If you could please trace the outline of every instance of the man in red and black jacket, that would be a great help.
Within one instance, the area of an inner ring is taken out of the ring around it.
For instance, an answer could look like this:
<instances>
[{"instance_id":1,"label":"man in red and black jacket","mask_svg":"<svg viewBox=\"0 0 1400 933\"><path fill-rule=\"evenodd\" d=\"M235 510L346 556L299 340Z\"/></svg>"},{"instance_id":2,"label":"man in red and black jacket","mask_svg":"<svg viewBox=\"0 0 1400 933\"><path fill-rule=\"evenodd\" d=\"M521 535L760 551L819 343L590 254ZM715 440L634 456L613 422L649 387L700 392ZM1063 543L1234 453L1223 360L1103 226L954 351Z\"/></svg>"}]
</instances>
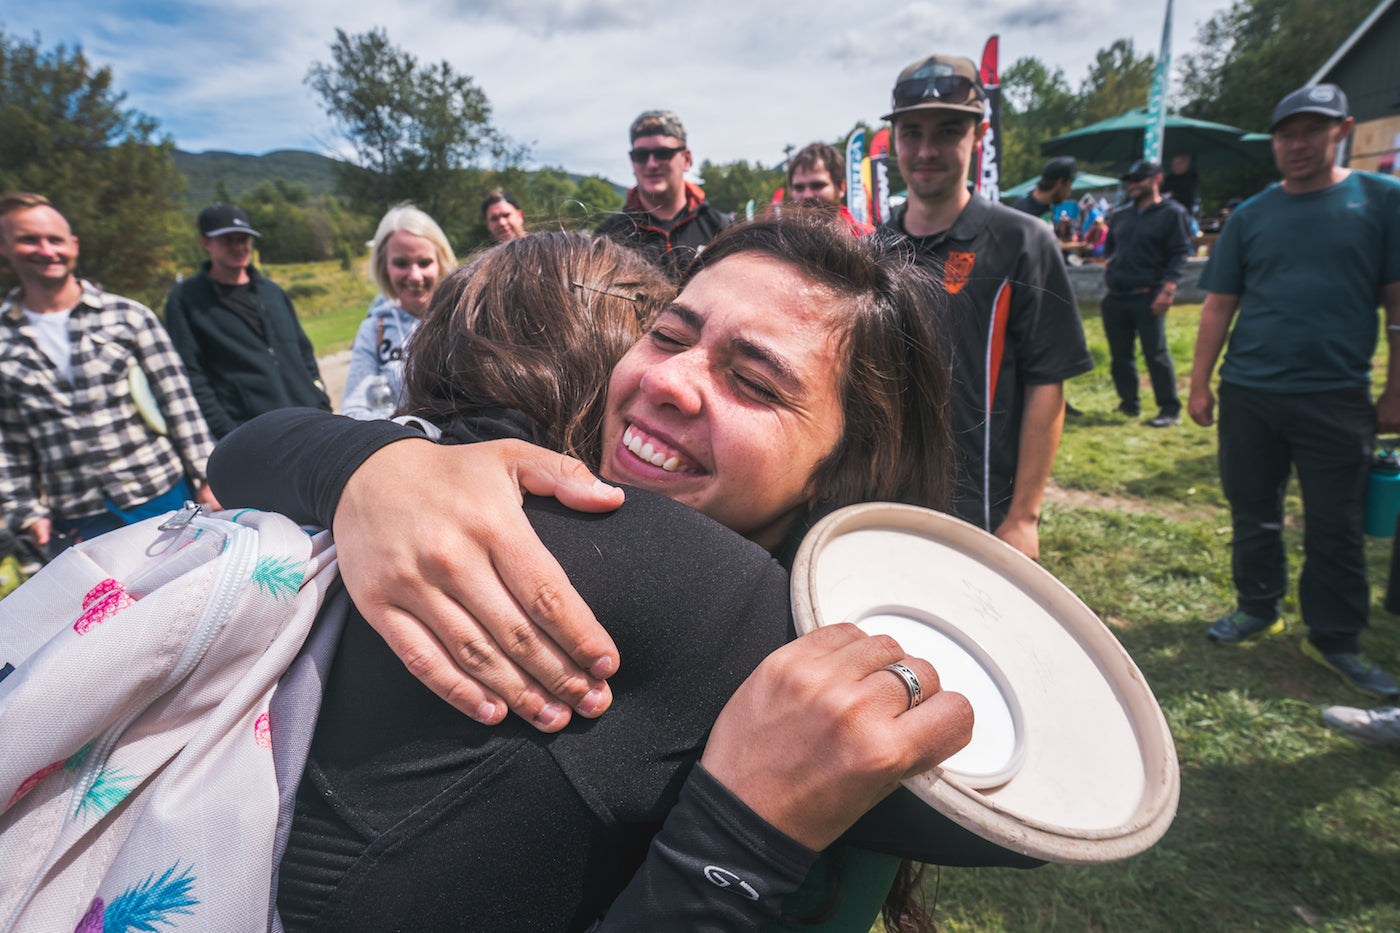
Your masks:
<instances>
[{"instance_id":1,"label":"man in red and black jacket","mask_svg":"<svg viewBox=\"0 0 1400 933\"><path fill-rule=\"evenodd\" d=\"M628 191L623 212L612 215L597 227L596 232L640 251L674 278L678 276L692 257L730 222L730 216L711 207L700 187L685 180L685 174L693 164L683 125L675 113L668 111L645 111L633 123L630 129L631 149L630 153L637 185Z\"/></svg>"}]
</instances>

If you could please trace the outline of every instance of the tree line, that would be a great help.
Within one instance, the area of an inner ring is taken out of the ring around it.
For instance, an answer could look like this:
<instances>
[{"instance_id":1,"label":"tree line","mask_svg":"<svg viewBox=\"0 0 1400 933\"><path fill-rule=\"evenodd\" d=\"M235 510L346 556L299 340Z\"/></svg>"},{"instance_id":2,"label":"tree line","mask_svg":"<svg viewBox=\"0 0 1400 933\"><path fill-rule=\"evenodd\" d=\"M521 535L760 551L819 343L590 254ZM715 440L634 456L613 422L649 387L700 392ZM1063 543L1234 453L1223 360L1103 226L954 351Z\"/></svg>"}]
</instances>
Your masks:
<instances>
[{"instance_id":1,"label":"tree line","mask_svg":"<svg viewBox=\"0 0 1400 933\"><path fill-rule=\"evenodd\" d=\"M1188 116L1256 131L1265 131L1274 106L1287 93L1305 83L1376 5L1376 0L1237 0L1199 26L1193 48L1179 59L1171 109ZM1157 57L1137 52L1131 40L1124 38L1099 51L1076 89L1060 69L1052 69L1035 57L1020 58L1002 72L1003 120L1002 178L1014 182L1037 176L1043 163L1038 144L1046 139L1147 104ZM1202 203L1211 210L1233 195L1249 196L1277 175L1271 163L1218 174L1203 180Z\"/></svg>"},{"instance_id":2,"label":"tree line","mask_svg":"<svg viewBox=\"0 0 1400 933\"><path fill-rule=\"evenodd\" d=\"M350 147L351 159L336 166L336 192L313 196L304 185L277 179L261 183L235 200L264 235L258 244L265 262L310 261L358 256L384 209L411 199L439 221L462 254L490 241L478 207L492 188L508 189L534 223L589 229L623 202L610 183L596 176L576 180L559 167L525 171L528 150L493 125L486 92L447 62L426 63L393 45L383 28L353 35L337 28L328 61L311 64L304 79ZM42 191L58 204L82 236L81 274L159 307L166 287L200 258L191 211L183 202L184 180L173 161L174 142L159 134L156 119L127 107L109 68L95 68L78 48L43 49L36 40L17 38L0 29L0 188ZM1369 12L1375 0L1237 0L1199 27L1194 48L1181 58L1173 108L1185 114L1250 129L1264 129L1275 101L1306 80ZM1156 60L1123 38L1098 51L1078 86L1034 56L1022 58L1003 71L1002 177L1013 181L1038 175L1040 141L1145 104ZM721 210L741 212L750 199L762 204L785 181L783 171L742 160L725 164L702 162L698 173L712 203ZM1270 177L1271 166L1206 180L1202 195L1208 204L1234 193L1251 193ZM0 269L0 287L14 284L9 269Z\"/></svg>"}]
</instances>

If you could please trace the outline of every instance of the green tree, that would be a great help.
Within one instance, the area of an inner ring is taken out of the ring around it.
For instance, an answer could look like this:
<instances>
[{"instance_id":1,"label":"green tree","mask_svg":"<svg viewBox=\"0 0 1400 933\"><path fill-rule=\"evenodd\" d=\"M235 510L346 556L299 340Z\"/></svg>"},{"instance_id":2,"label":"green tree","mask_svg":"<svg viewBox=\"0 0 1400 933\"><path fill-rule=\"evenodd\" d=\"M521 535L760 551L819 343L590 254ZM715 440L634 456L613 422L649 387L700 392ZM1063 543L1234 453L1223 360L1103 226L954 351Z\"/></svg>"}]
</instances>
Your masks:
<instances>
[{"instance_id":1,"label":"green tree","mask_svg":"<svg viewBox=\"0 0 1400 933\"><path fill-rule=\"evenodd\" d=\"M1197 51L1183 57L1181 72L1183 93L1189 99L1182 111L1194 116L1252 130L1265 130L1273 108L1284 95L1302 85L1326 60L1375 6L1375 0L1239 0L1201 25L1197 35Z\"/></svg>"},{"instance_id":2,"label":"green tree","mask_svg":"<svg viewBox=\"0 0 1400 933\"><path fill-rule=\"evenodd\" d=\"M1079 125L1088 125L1123 113L1133 108L1146 108L1156 63L1155 55L1138 56L1131 39L1120 39L1097 52L1088 74L1081 86L1075 110Z\"/></svg>"},{"instance_id":3,"label":"green tree","mask_svg":"<svg viewBox=\"0 0 1400 933\"><path fill-rule=\"evenodd\" d=\"M756 209L766 205L776 190L786 184L786 175L783 169L766 169L756 162L752 164L743 159L719 165L706 160L700 167L701 183L706 193L706 198L716 209L727 212L742 212L750 199L756 202Z\"/></svg>"},{"instance_id":4,"label":"green tree","mask_svg":"<svg viewBox=\"0 0 1400 933\"><path fill-rule=\"evenodd\" d=\"M252 226L260 232L258 247L260 261L274 263L317 262L339 257L347 250L353 255L360 255L365 241L372 233L371 221L366 217L346 211L335 197L328 195L313 197L304 183L291 183L279 177L271 181L260 182L236 203L248 213Z\"/></svg>"},{"instance_id":5,"label":"green tree","mask_svg":"<svg viewBox=\"0 0 1400 933\"><path fill-rule=\"evenodd\" d=\"M337 184L355 209L377 214L399 200L412 200L445 227L470 223L475 176L463 173L487 153L504 160L519 159L524 151L515 149L489 125L490 106L485 94L468 75L458 74L447 61L426 65L392 44L383 28L352 36L337 28L329 63L315 63L309 68L304 82L318 94L326 111L353 147L355 162L340 171Z\"/></svg>"},{"instance_id":6,"label":"green tree","mask_svg":"<svg viewBox=\"0 0 1400 933\"><path fill-rule=\"evenodd\" d=\"M1008 187L1039 174L1043 161L1039 149L1040 142L1074 128L1080 99L1071 89L1061 69L1051 70L1034 56L1018 60L1000 75L1003 100L1001 166L1003 183Z\"/></svg>"},{"instance_id":7,"label":"green tree","mask_svg":"<svg viewBox=\"0 0 1400 933\"><path fill-rule=\"evenodd\" d=\"M1197 37L1197 51L1183 57L1181 87L1188 101L1182 109L1185 114L1251 130L1265 130L1275 104L1285 95L1303 84L1327 59L1374 7L1374 0L1239 0L1201 25ZM1210 175L1202 180L1202 211L1212 211L1228 197L1250 195L1278 176L1271 162L1255 167Z\"/></svg>"},{"instance_id":8,"label":"green tree","mask_svg":"<svg viewBox=\"0 0 1400 933\"><path fill-rule=\"evenodd\" d=\"M579 180L577 197L586 209L590 226L595 226L603 220L605 215L622 209L624 202L624 196L617 192L611 183L598 176L590 176Z\"/></svg>"},{"instance_id":9,"label":"green tree","mask_svg":"<svg viewBox=\"0 0 1400 933\"><path fill-rule=\"evenodd\" d=\"M79 47L42 50L37 38L29 42L0 32L0 190L29 190L46 195L60 208L81 239L80 273L117 292L159 307L175 271L175 246L185 222L179 209L184 180L173 164L173 141L156 138L157 124L153 119L123 106L125 95L114 90L110 68L93 69ZM15 282L7 266L0 273L7 285Z\"/></svg>"}]
</instances>

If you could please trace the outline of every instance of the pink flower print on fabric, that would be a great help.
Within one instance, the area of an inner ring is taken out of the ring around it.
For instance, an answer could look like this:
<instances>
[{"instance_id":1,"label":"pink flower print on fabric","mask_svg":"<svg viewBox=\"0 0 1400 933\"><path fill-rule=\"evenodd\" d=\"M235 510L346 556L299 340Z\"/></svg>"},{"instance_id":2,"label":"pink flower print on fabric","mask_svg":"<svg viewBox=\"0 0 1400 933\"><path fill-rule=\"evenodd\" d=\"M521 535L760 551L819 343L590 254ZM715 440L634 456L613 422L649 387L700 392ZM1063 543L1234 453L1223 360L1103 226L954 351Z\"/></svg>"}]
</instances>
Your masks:
<instances>
[{"instance_id":1,"label":"pink flower print on fabric","mask_svg":"<svg viewBox=\"0 0 1400 933\"><path fill-rule=\"evenodd\" d=\"M64 767L65 761L57 761L35 772L21 782L3 809L7 810L36 786L49 776Z\"/></svg>"},{"instance_id":2,"label":"pink flower print on fabric","mask_svg":"<svg viewBox=\"0 0 1400 933\"><path fill-rule=\"evenodd\" d=\"M270 749L272 745L270 718L269 713L265 712L257 717L253 727L255 744L261 748Z\"/></svg>"},{"instance_id":3,"label":"pink flower print on fabric","mask_svg":"<svg viewBox=\"0 0 1400 933\"><path fill-rule=\"evenodd\" d=\"M104 933L104 913L105 905L101 897L96 897L93 901L75 929L74 933Z\"/></svg>"},{"instance_id":4,"label":"pink flower print on fabric","mask_svg":"<svg viewBox=\"0 0 1400 933\"><path fill-rule=\"evenodd\" d=\"M74 625L75 632L80 635L86 634L92 627L105 621L121 609L132 604L135 600L126 593L122 584L115 579L109 578L102 581L90 590L83 599L84 612L78 618Z\"/></svg>"}]
</instances>

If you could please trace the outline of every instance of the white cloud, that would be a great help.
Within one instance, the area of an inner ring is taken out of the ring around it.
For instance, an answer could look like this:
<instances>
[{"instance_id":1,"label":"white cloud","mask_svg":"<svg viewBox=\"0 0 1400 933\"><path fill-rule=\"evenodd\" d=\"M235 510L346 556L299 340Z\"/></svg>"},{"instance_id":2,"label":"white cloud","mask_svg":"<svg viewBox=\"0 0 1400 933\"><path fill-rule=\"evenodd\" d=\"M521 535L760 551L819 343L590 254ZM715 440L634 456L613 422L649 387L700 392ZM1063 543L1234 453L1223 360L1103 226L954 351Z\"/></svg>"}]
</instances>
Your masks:
<instances>
[{"instance_id":1,"label":"white cloud","mask_svg":"<svg viewBox=\"0 0 1400 933\"><path fill-rule=\"evenodd\" d=\"M426 61L445 60L477 81L492 102L496 127L531 147L535 161L627 181L626 127L638 111L654 107L674 108L685 121L697 159L779 161L785 145L835 138L860 120L873 121L885 111L890 85L903 64L938 50L978 58L986 36L1000 32L1003 68L1021 56L1035 55L1079 84L1095 51L1120 37L1131 37L1142 52L1156 52L1165 4L1120 0L989 0L973 5L926 0L878 5L816 0L803 4L765 0L720 0L687 6L653 0L380 0L301 0L293 5L253 0L47 0L5 13L4 29L21 37L41 30L45 45L80 42L95 61L110 64L131 105L158 118L182 148L261 152L279 148L331 149L339 143L303 77L312 61L326 61L337 26L351 34L382 26L392 41ZM1178 0L1174 33L1177 57L1188 49L1199 21L1227 6L1228 0Z\"/></svg>"}]
</instances>

